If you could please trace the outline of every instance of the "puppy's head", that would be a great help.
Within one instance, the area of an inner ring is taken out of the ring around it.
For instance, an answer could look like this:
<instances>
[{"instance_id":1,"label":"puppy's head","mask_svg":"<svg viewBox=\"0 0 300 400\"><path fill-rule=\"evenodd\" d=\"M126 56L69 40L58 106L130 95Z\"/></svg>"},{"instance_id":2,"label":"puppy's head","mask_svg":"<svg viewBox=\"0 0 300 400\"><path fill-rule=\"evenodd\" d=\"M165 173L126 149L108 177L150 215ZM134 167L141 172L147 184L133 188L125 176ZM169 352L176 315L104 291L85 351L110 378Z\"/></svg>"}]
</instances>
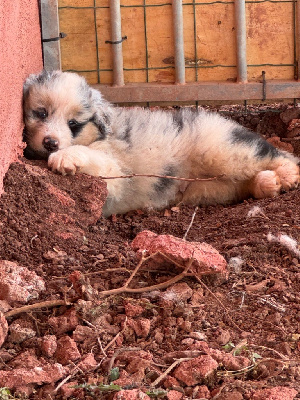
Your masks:
<instances>
[{"instance_id":1,"label":"puppy's head","mask_svg":"<svg viewBox=\"0 0 300 400\"><path fill-rule=\"evenodd\" d=\"M44 71L37 75L30 75L24 83L23 94L23 102L25 129L24 130L24 139L27 144L27 152L32 155L38 158L46 158L53 152L75 144L84 145L88 145L97 140L104 140L110 132L110 123L112 111L111 105L103 99L100 93L94 89L90 88L83 77L73 73L56 71L50 72Z\"/></svg>"}]
</instances>

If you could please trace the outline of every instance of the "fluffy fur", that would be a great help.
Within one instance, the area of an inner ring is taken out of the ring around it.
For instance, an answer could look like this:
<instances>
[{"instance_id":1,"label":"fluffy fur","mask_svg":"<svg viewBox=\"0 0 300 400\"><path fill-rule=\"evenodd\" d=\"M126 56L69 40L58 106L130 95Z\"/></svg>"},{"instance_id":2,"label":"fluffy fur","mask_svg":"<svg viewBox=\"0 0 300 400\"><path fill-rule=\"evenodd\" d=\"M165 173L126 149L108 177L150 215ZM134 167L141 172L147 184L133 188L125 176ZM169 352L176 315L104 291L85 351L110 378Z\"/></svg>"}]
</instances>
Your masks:
<instances>
[{"instance_id":1,"label":"fluffy fur","mask_svg":"<svg viewBox=\"0 0 300 400\"><path fill-rule=\"evenodd\" d=\"M279 194L281 190L289 190L296 187L299 181L298 159L290 154L276 149L257 135L234 122L226 119L216 113L198 112L188 109L171 112L158 110L154 111L141 108L116 108L102 98L101 93L89 87L84 79L76 74L57 71L44 73L29 76L24 85L24 102L25 140L27 144L27 153L37 157L47 158L49 167L54 171L64 174L84 173L95 176L117 176L133 174L150 174L192 178L206 178L220 176L217 180L190 182L162 178L138 177L106 180L109 194L104 209L105 216L117 213L124 213L130 210L149 207L160 208L179 202L187 204L227 204L239 201L250 196L257 198L271 197Z\"/></svg>"}]
</instances>

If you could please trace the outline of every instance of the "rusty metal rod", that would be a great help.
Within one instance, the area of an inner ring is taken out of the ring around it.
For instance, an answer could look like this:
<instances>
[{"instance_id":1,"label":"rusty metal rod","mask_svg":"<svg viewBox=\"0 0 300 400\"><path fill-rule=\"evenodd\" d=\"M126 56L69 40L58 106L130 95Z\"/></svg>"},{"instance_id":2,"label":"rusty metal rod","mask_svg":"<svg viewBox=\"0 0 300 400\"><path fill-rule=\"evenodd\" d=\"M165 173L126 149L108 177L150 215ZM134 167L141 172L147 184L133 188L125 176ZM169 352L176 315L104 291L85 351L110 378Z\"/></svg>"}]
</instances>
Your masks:
<instances>
[{"instance_id":1,"label":"rusty metal rod","mask_svg":"<svg viewBox=\"0 0 300 400\"><path fill-rule=\"evenodd\" d=\"M296 32L295 39L296 37L297 61L296 76L295 78L299 80L300 78L300 70L299 72L300 64L300 1L296 1Z\"/></svg>"},{"instance_id":2,"label":"rusty metal rod","mask_svg":"<svg viewBox=\"0 0 300 400\"><path fill-rule=\"evenodd\" d=\"M247 82L247 65L246 42L246 19L245 4L245 0L235 0L235 12L236 30L237 52L237 82L242 83Z\"/></svg>"},{"instance_id":3,"label":"rusty metal rod","mask_svg":"<svg viewBox=\"0 0 300 400\"><path fill-rule=\"evenodd\" d=\"M186 101L193 102L199 100L199 101L218 100L222 101L235 100L244 101L245 99L250 100L262 100L262 83L258 82L239 83L229 82L197 82L189 83L189 82L184 85L178 85L163 83L141 83L135 84L129 83L121 87L113 87L110 85L101 84L92 86L101 92L106 99L114 103L168 102ZM291 99L299 97L300 89L300 81L291 80L287 81L273 80L268 80L268 86L267 99Z\"/></svg>"},{"instance_id":4,"label":"rusty metal rod","mask_svg":"<svg viewBox=\"0 0 300 400\"><path fill-rule=\"evenodd\" d=\"M124 84L123 60L122 45L121 21L120 0L110 0L111 27L111 39L113 55L113 86L123 86Z\"/></svg>"},{"instance_id":5,"label":"rusty metal rod","mask_svg":"<svg viewBox=\"0 0 300 400\"><path fill-rule=\"evenodd\" d=\"M174 41L175 47L175 84L185 84L185 68L184 47L183 24L183 19L182 0L173 0L172 4L173 16Z\"/></svg>"}]
</instances>

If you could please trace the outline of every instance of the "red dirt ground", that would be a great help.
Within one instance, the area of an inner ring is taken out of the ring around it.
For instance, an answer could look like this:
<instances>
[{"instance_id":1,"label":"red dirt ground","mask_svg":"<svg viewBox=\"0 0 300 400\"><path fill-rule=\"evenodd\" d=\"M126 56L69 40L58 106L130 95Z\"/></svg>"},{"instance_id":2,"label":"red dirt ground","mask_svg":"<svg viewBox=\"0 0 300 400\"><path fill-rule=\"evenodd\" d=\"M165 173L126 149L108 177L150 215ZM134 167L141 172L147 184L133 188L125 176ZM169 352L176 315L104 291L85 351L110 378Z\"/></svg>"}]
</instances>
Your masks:
<instances>
[{"instance_id":1,"label":"red dirt ground","mask_svg":"<svg viewBox=\"0 0 300 400\"><path fill-rule=\"evenodd\" d=\"M215 206L199 208L187 236L186 241L206 242L218 250L228 263L228 279L192 275L166 288L138 293L128 293L122 288L139 262L138 255L129 245L139 232L146 230L183 238L191 222L194 208L184 206L158 211L138 211L106 219L101 216L101 199L105 194L103 183L97 179L85 176L63 177L48 171L46 163L23 160L11 166L4 180L5 192L0 199L0 260L12 261L34 272L45 281L46 288L37 299L30 300L27 305L50 301L45 308L37 307L18 314L18 308L27 304L20 302L5 302L5 295L0 293L0 309L6 314L9 330L0 351L0 386L10 386L11 398L21 398L26 394L32 399L112 399L147 398L143 393L155 398L176 399L214 399L223 400L300 398L300 246L300 189L295 190L273 199L249 200L233 206ZM296 119L300 116L300 110L284 106L279 113L254 107L245 114L239 109L228 109L239 122L254 129L281 146L287 146L300 156ZM162 264L153 259L141 265L130 285L131 289L146 287L169 280L183 271L169 261ZM45 378L26 378L21 373L31 373L38 368L50 371ZM64 365L59 373L52 370L58 363ZM117 289L115 293L101 294L110 289ZM209 372L202 372L204 363ZM23 376L20 380L13 373Z\"/></svg>"}]
</instances>

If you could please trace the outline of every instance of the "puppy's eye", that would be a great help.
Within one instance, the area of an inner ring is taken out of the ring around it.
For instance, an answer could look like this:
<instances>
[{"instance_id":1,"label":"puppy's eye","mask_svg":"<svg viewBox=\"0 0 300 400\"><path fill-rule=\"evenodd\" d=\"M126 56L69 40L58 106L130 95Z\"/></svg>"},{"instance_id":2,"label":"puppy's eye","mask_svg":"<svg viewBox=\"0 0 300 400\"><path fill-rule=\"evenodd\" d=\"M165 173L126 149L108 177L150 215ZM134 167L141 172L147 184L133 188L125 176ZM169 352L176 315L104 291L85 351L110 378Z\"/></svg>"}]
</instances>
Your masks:
<instances>
[{"instance_id":1,"label":"puppy's eye","mask_svg":"<svg viewBox=\"0 0 300 400\"><path fill-rule=\"evenodd\" d=\"M46 109L43 108L43 109L34 110L33 113L34 116L39 119L44 120L48 117L48 113L47 113Z\"/></svg>"},{"instance_id":2,"label":"puppy's eye","mask_svg":"<svg viewBox=\"0 0 300 400\"><path fill-rule=\"evenodd\" d=\"M71 129L78 126L79 124L79 122L74 119L68 121L68 125L70 128Z\"/></svg>"}]
</instances>

